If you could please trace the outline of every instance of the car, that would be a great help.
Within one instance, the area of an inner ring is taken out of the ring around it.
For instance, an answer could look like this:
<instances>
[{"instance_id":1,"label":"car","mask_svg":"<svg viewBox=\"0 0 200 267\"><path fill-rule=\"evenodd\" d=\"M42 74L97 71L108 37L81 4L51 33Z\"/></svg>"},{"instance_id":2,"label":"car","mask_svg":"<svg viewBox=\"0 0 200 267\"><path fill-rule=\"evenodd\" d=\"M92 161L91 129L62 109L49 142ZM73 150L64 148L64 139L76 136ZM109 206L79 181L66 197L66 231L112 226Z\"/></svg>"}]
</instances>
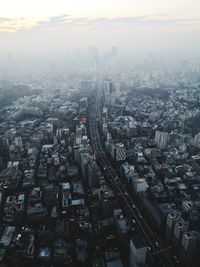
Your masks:
<instances>
[{"instance_id":1,"label":"car","mask_svg":"<svg viewBox=\"0 0 200 267\"><path fill-rule=\"evenodd\" d=\"M143 219L143 217L141 213L139 212L138 214L140 219Z\"/></svg>"}]
</instances>

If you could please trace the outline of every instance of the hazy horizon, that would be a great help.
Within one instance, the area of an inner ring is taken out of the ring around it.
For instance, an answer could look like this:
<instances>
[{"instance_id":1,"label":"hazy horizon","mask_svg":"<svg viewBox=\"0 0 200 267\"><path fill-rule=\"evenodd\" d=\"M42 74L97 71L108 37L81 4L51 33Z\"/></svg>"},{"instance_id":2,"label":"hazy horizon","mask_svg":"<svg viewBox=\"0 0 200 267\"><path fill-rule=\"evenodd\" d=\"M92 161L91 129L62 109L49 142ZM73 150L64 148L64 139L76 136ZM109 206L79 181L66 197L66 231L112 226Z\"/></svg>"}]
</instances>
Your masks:
<instances>
[{"instance_id":1,"label":"hazy horizon","mask_svg":"<svg viewBox=\"0 0 200 267\"><path fill-rule=\"evenodd\" d=\"M135 56L146 56L150 54L154 54L158 57L180 57L184 59L194 59L199 60L200 32L200 2L197 0L176 0L172 1L152 0L132 1L134 0L114 1L81 0L69 1L60 0L56 1L30 1L20 0L15 2L10 0L5 2L1 5L0 16L0 57L2 61L10 55L18 59L35 60L38 56L38 60L45 59L53 60L71 54L70 48L86 51L88 46L95 46L100 47L104 52L113 46L117 46L121 54Z\"/></svg>"}]
</instances>

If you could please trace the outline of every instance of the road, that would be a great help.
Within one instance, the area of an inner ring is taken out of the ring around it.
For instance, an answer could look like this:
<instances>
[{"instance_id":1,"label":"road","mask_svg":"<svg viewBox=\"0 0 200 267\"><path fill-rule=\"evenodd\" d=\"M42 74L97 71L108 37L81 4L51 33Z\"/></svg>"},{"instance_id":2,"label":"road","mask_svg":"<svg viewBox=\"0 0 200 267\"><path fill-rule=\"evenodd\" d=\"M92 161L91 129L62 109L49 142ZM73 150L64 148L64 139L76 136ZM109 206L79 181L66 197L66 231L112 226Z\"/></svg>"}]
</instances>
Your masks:
<instances>
[{"instance_id":1,"label":"road","mask_svg":"<svg viewBox=\"0 0 200 267\"><path fill-rule=\"evenodd\" d=\"M131 224L132 229L137 229L143 237L146 242L149 252L155 257L156 261L156 266L163 266L170 267L174 266L171 261L168 251L161 242L155 235L145 220L145 219L137 207L136 203L134 203L132 199L127 192L127 191L108 159L102 147L100 136L98 130L98 119L100 118L101 112L103 105L103 99L100 92L97 95L95 104L90 107L89 114L89 123L90 139L91 145L96 156L96 160L102 171L104 175L106 180L112 189L119 202L124 213L128 219Z\"/></svg>"}]
</instances>

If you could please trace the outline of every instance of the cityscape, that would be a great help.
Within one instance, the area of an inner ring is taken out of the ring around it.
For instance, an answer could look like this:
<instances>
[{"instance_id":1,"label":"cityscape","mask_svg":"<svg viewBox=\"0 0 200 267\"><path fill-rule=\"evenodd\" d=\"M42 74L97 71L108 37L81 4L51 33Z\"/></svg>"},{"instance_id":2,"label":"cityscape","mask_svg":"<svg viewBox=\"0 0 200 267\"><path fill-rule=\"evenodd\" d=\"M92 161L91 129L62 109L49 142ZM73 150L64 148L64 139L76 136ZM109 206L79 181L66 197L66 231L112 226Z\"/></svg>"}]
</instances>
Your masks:
<instances>
[{"instance_id":1,"label":"cityscape","mask_svg":"<svg viewBox=\"0 0 200 267\"><path fill-rule=\"evenodd\" d=\"M186 19L191 23L191 46L186 43L177 47L177 40L160 50L155 47L146 49L153 44L150 36L153 31L159 44L167 42L172 23L178 34L184 32L185 23L182 18L172 19L160 13L161 18L131 17L128 9L138 8L138 3L131 3L127 0L118 2L112 12L107 3L96 1L94 11L91 1L87 0L85 6L79 1L68 6L61 0L48 8L37 3L23 9L24 0L20 0L11 14L9 5L2 6L5 14L0 12L0 37L3 41L0 45L0 267L200 267L200 261L200 56L197 47L200 41L195 32L200 30L194 9L191 18ZM138 36L138 26L145 39L149 33L149 42L139 48L128 36ZM64 36L64 24L72 25L63 44L60 36ZM47 14L50 19L39 17L34 21L31 12L35 14ZM82 15L99 13L107 15L89 18ZM120 35L122 23L127 30L126 35ZM118 10L124 7L121 11L125 16L116 17ZM67 9L77 15L63 15ZM162 32L166 30L166 39L162 40ZM146 2L141 8L148 7L150 12L151 8ZM99 37L92 35L93 31L100 33ZM157 13L164 10L158 5ZM175 15L177 10L173 7L171 12ZM119 34L115 32L116 24L119 29ZM151 0L153 6L159 0ZM119 40L114 38L115 34L119 35ZM173 52L168 48L174 46Z\"/></svg>"}]
</instances>

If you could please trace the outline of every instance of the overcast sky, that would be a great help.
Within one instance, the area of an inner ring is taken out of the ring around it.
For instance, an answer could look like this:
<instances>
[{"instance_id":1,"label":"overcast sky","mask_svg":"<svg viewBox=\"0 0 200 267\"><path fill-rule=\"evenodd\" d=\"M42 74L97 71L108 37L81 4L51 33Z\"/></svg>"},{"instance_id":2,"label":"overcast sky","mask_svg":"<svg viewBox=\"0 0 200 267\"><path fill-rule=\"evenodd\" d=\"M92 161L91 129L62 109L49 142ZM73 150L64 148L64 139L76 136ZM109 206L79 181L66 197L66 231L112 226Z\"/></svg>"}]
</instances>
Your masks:
<instances>
[{"instance_id":1,"label":"overcast sky","mask_svg":"<svg viewBox=\"0 0 200 267\"><path fill-rule=\"evenodd\" d=\"M49 54L63 53L67 47L73 47L77 48L92 45L103 47L108 47L114 45L125 51L130 51L134 53L151 53L170 54L179 53L186 56L196 56L199 54L200 40L200 0L0 0L0 55L10 53L27 56L31 54Z\"/></svg>"}]
</instances>

